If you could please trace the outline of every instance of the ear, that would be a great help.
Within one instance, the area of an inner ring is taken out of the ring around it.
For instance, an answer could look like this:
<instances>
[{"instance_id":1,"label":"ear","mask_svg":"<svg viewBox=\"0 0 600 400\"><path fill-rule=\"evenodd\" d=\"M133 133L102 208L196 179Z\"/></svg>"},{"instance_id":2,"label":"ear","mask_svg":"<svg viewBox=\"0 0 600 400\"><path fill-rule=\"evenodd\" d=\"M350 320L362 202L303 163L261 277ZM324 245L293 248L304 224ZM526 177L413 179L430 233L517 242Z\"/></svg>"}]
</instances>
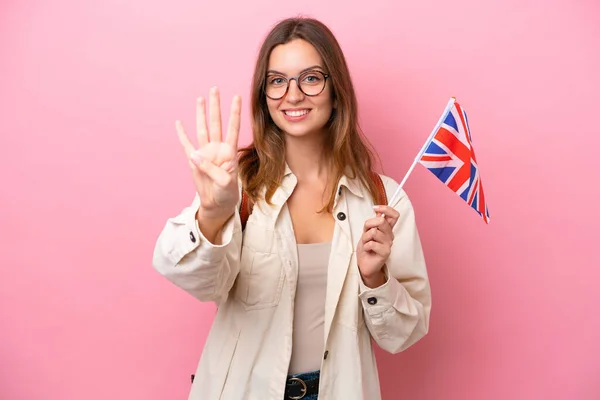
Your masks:
<instances>
[{"instance_id":1,"label":"ear","mask_svg":"<svg viewBox=\"0 0 600 400\"><path fill-rule=\"evenodd\" d=\"M334 99L333 106L334 109L337 109L338 103L337 99Z\"/></svg>"}]
</instances>

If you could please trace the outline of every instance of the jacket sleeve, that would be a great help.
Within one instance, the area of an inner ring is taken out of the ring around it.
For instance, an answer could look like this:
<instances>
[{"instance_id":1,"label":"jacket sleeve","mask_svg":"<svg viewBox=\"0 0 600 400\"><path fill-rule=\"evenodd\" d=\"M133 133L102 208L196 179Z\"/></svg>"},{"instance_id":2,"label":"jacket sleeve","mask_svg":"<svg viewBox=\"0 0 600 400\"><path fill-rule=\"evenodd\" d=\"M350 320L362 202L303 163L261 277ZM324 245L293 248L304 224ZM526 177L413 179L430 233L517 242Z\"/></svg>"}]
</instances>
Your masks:
<instances>
[{"instance_id":1,"label":"jacket sleeve","mask_svg":"<svg viewBox=\"0 0 600 400\"><path fill-rule=\"evenodd\" d=\"M156 242L153 257L153 267L171 282L202 302L213 301L219 306L226 300L239 271L242 236L240 216L237 206L235 213L225 224L220 234L221 240L216 242L222 244L216 245L211 243L207 240L199 229L195 216L201 202L197 194L191 205L187 207L177 216L168 219Z\"/></svg>"},{"instance_id":2,"label":"jacket sleeve","mask_svg":"<svg viewBox=\"0 0 600 400\"><path fill-rule=\"evenodd\" d=\"M394 240L390 255L385 265L386 283L377 288L368 288L361 280L359 297L363 306L366 324L373 338L381 348L391 353L397 353L405 350L428 333L431 304L431 293L425 261L417 228L412 205L406 193L402 192L401 198L394 208L401 214L394 228ZM398 186L391 178L383 177L389 199Z\"/></svg>"}]
</instances>

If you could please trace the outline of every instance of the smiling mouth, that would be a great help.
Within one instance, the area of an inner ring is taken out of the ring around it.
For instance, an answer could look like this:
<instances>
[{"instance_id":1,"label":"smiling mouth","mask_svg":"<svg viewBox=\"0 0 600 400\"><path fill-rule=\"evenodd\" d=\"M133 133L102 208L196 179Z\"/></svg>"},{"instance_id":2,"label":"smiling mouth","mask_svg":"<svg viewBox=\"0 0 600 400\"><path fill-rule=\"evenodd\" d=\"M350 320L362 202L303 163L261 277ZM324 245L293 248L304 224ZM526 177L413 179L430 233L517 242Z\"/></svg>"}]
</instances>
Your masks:
<instances>
[{"instance_id":1,"label":"smiling mouth","mask_svg":"<svg viewBox=\"0 0 600 400\"><path fill-rule=\"evenodd\" d=\"M305 109L303 110L288 110L284 111L284 114L291 117L299 117L308 114L308 112L311 110Z\"/></svg>"}]
</instances>

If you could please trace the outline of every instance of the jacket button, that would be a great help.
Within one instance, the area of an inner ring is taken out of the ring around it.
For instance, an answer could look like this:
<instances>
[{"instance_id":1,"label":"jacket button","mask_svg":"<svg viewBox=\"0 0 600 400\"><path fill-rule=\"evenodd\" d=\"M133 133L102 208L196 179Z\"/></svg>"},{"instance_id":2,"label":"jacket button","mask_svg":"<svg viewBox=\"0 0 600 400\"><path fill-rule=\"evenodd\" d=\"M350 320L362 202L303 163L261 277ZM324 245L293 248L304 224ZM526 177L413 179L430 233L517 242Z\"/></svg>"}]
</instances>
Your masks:
<instances>
[{"instance_id":1,"label":"jacket button","mask_svg":"<svg viewBox=\"0 0 600 400\"><path fill-rule=\"evenodd\" d=\"M375 297L371 297L367 299L367 302L371 305L375 305L377 303L377 299Z\"/></svg>"},{"instance_id":2,"label":"jacket button","mask_svg":"<svg viewBox=\"0 0 600 400\"><path fill-rule=\"evenodd\" d=\"M324 360L326 360L328 355L328 351L325 351L324 354Z\"/></svg>"},{"instance_id":3,"label":"jacket button","mask_svg":"<svg viewBox=\"0 0 600 400\"><path fill-rule=\"evenodd\" d=\"M346 214L342 212L339 212L337 215L338 220L343 221L346 219Z\"/></svg>"},{"instance_id":4,"label":"jacket button","mask_svg":"<svg viewBox=\"0 0 600 400\"><path fill-rule=\"evenodd\" d=\"M196 242L196 239L194 234L192 234L194 233L190 231L190 232L189 236L191 241L194 243Z\"/></svg>"},{"instance_id":5,"label":"jacket button","mask_svg":"<svg viewBox=\"0 0 600 400\"><path fill-rule=\"evenodd\" d=\"M342 193L342 186L340 186L338 190L338 195L339 197Z\"/></svg>"}]
</instances>

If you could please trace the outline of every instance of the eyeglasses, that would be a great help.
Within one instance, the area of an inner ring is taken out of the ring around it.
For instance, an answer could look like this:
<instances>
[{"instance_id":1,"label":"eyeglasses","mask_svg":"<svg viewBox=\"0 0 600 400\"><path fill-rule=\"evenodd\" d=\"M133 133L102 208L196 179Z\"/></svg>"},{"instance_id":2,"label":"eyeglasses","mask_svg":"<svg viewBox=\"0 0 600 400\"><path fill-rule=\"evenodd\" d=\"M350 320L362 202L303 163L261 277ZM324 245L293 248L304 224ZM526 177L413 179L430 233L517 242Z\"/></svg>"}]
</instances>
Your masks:
<instances>
[{"instance_id":1,"label":"eyeglasses","mask_svg":"<svg viewBox=\"0 0 600 400\"><path fill-rule=\"evenodd\" d=\"M266 79L265 86L265 92L266 96L274 100L278 100L284 97L287 93L289 89L289 85L292 80L295 80L301 92L308 96L317 96L323 91L326 85L326 80L331 75L315 70L308 70L297 76L287 78L284 76L276 74L269 74Z\"/></svg>"}]
</instances>

